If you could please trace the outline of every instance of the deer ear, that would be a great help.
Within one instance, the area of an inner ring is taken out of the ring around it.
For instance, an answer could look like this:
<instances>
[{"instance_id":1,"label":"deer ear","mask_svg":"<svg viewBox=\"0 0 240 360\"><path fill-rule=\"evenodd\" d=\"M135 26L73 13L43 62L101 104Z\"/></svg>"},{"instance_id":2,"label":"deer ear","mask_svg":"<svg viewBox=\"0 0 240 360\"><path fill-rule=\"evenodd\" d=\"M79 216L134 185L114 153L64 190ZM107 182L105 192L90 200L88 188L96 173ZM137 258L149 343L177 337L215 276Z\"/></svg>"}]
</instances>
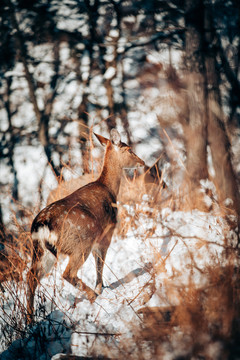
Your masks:
<instances>
[{"instance_id":1,"label":"deer ear","mask_svg":"<svg viewBox=\"0 0 240 360\"><path fill-rule=\"evenodd\" d=\"M106 144L110 141L108 139L102 136L95 133L94 134L102 145L108 145Z\"/></svg>"},{"instance_id":2,"label":"deer ear","mask_svg":"<svg viewBox=\"0 0 240 360\"><path fill-rule=\"evenodd\" d=\"M119 145L121 142L121 138L119 133L116 129L112 129L110 133L110 137L111 141L114 145Z\"/></svg>"}]
</instances>

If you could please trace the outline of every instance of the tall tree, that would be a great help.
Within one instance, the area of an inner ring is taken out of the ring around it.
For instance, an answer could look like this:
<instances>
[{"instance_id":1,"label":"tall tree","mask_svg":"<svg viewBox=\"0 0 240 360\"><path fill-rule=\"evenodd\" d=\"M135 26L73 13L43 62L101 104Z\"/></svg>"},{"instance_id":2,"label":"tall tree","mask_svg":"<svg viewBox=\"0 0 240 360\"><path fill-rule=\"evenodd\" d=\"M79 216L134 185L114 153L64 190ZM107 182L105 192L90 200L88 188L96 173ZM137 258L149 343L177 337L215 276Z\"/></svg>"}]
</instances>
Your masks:
<instances>
[{"instance_id":1,"label":"tall tree","mask_svg":"<svg viewBox=\"0 0 240 360\"><path fill-rule=\"evenodd\" d=\"M196 194L199 188L200 180L208 178L207 161L207 128L206 107L205 74L203 51L204 41L204 11L203 0L185 0L185 46L187 90L186 94L187 108L187 123L184 128L187 157L186 164L187 176L189 180L190 199L194 206L199 197Z\"/></svg>"},{"instance_id":2,"label":"tall tree","mask_svg":"<svg viewBox=\"0 0 240 360\"><path fill-rule=\"evenodd\" d=\"M232 166L231 155L231 148L230 143L226 129L222 105L220 90L220 76L216 59L216 55L218 52L218 48L214 45L217 44L215 35L216 31L214 27L213 8L211 1L206 1L204 10L205 16L205 38L206 48L204 53L205 55L206 75L207 83L207 126L208 143L210 147L214 170L215 172L214 180L218 193L219 201L221 205L227 208L229 207L235 209L240 216L240 201L237 180ZM233 203L232 204L226 199L231 199Z\"/></svg>"}]
</instances>

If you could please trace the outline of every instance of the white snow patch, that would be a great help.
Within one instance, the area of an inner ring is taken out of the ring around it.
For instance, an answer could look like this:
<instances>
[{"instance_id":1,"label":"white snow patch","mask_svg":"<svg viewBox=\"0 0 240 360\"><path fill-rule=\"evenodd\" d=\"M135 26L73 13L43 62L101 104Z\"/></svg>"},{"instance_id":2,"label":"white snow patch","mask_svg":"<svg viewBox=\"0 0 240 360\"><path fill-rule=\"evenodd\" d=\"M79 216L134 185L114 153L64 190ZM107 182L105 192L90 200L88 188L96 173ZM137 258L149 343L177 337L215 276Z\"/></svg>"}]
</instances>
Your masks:
<instances>
[{"instance_id":1,"label":"white snow patch","mask_svg":"<svg viewBox=\"0 0 240 360\"><path fill-rule=\"evenodd\" d=\"M106 286L93 304L88 301L83 293L62 279L62 274L67 264L68 259L60 260L49 276L42 279L39 291L44 292L46 301L45 307L48 312L56 315L56 309L59 313L59 322L63 313L75 327L70 334L70 343L69 348L75 356L89 356L89 349L95 349L99 353L104 346L109 346L112 351L117 351L115 336L101 337L93 335L101 333L120 334L116 337L120 340L123 336L131 338L131 325L140 326L141 321L137 313L140 308L147 306L165 306L171 304L176 306L179 302L179 295L176 289L180 286L187 287L190 281L200 288L206 284L207 279L204 272L198 271L210 265L214 266L214 257L224 266L224 249L226 238L229 234L227 223L220 217L196 211L188 212L172 212L169 208L158 212L144 204L137 207L127 206L123 207L128 213L130 225L136 212L139 217L134 227L130 228L122 239L115 234L107 253L103 274L103 281ZM96 278L96 271L94 258L91 254L78 272L78 276L90 287L94 289ZM38 234L42 239L50 234L48 228L43 228L42 234ZM61 348L57 346L56 349L61 353ZM168 292L169 285L173 291ZM214 348L209 349L210 354Z\"/></svg>"},{"instance_id":2,"label":"white snow patch","mask_svg":"<svg viewBox=\"0 0 240 360\"><path fill-rule=\"evenodd\" d=\"M106 71L104 75L104 78L108 80L112 79L115 75L116 73L116 69L113 67L109 67Z\"/></svg>"}]
</instances>

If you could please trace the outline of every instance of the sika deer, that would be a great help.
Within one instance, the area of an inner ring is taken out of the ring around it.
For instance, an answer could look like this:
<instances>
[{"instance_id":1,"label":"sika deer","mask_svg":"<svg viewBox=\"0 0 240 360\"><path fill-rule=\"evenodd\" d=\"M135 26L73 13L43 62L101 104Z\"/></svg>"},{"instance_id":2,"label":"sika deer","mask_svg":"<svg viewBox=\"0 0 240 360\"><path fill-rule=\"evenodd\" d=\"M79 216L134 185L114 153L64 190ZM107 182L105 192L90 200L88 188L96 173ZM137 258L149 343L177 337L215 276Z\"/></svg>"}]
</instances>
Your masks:
<instances>
[{"instance_id":1,"label":"sika deer","mask_svg":"<svg viewBox=\"0 0 240 360\"><path fill-rule=\"evenodd\" d=\"M28 321L31 321L34 309L34 294L38 283L43 276L49 272L59 254L64 254L69 256L69 262L63 276L63 278L79 289L84 291L90 301L94 301L97 295L101 293L102 285L102 275L105 257L111 241L112 234L116 224L117 210L115 204L119 189L122 170L125 167L129 167L144 166L144 162L131 151L130 147L121 142L119 133L114 128L111 132L111 141L99 135L95 134L101 144L106 146L104 161L102 171L98 179L80 188L68 196L49 205L40 212L33 221L31 230L34 249L31 268L28 274L28 290L27 299ZM76 276L79 269L87 259L91 251L95 257L97 277L95 292L86 285Z\"/></svg>"}]
</instances>

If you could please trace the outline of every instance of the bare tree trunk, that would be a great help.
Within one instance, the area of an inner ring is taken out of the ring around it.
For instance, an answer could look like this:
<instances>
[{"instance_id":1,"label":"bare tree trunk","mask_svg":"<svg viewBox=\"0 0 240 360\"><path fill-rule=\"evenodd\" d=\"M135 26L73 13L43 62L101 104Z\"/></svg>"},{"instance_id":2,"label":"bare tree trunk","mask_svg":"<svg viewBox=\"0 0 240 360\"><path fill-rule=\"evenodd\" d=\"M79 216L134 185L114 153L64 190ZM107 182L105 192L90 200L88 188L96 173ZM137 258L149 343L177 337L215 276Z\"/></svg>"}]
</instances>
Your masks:
<instances>
[{"instance_id":1,"label":"bare tree trunk","mask_svg":"<svg viewBox=\"0 0 240 360\"><path fill-rule=\"evenodd\" d=\"M53 91L47 99L45 109L42 111L40 111L37 101L35 84L34 79L29 69L29 66L27 61L28 57L27 51L25 45L24 39L22 36L17 20L15 16L15 10L13 5L10 0L8 2L10 9L10 14L13 28L15 31L15 38L17 42L18 46L20 60L22 61L25 73L26 80L28 85L30 98L35 114L38 123L39 129L39 139L44 148L48 161L58 179L60 176L60 171L55 165L51 157L52 153L51 146L49 142L49 132L48 134L49 126L49 120L51 115L53 100L56 94L56 86L58 70L52 80L51 87L55 86ZM58 62L56 65L56 50L54 54L55 58L55 66L60 66Z\"/></svg>"},{"instance_id":2,"label":"bare tree trunk","mask_svg":"<svg viewBox=\"0 0 240 360\"><path fill-rule=\"evenodd\" d=\"M210 3L205 9L205 36L207 48L205 57L206 71L208 86L208 142L211 149L212 159L215 172L214 182L216 186L220 203L226 210L229 205L240 215L240 201L238 187L231 160L230 147L229 139L225 128L224 117L222 109L221 98L219 86L220 81L218 72L216 70L217 66L216 61L216 57L217 49L212 45L215 43L213 23L213 19L211 13L212 9ZM231 199L234 204L226 203L226 199Z\"/></svg>"},{"instance_id":3,"label":"bare tree trunk","mask_svg":"<svg viewBox=\"0 0 240 360\"><path fill-rule=\"evenodd\" d=\"M88 97L89 93L88 87L89 87L95 60L94 57L94 45L98 44L99 40L99 37L96 30L97 28L97 21L99 16L98 12L99 4L99 0L90 1L88 0L83 0L86 7L88 16L88 22L90 37L86 47L88 53L89 59L89 69L87 78L83 78L82 74L80 70L80 66L78 58L75 55L76 67L76 72L78 80L83 86L83 91L82 100L78 107L79 127L79 134L81 146L82 159L82 163L83 173L90 173L89 162L89 152L88 147L89 131L88 124L89 120L88 109ZM81 13L81 6L78 11Z\"/></svg>"},{"instance_id":4,"label":"bare tree trunk","mask_svg":"<svg viewBox=\"0 0 240 360\"><path fill-rule=\"evenodd\" d=\"M220 56L221 62L224 72L224 74L231 87L229 94L229 106L231 111L229 117L228 122L230 126L234 124L237 125L237 109L240 105L240 83L239 79L240 69L240 4L239 0L232 0L233 5L236 13L233 15L237 16L236 27L238 30L238 45L236 48L236 52L234 62L232 61L230 62L228 57L223 47L219 34L214 30L214 39L217 45L218 55Z\"/></svg>"},{"instance_id":5,"label":"bare tree trunk","mask_svg":"<svg viewBox=\"0 0 240 360\"><path fill-rule=\"evenodd\" d=\"M2 245L5 241L6 236L5 227L3 220L3 217L1 204L0 202L0 251L5 247Z\"/></svg>"},{"instance_id":6,"label":"bare tree trunk","mask_svg":"<svg viewBox=\"0 0 240 360\"><path fill-rule=\"evenodd\" d=\"M114 128L116 127L116 117L115 110L114 93L114 89L112 83L112 82L116 77L118 69L117 68L117 45L119 36L117 37L112 39L113 47L114 47L113 54L113 60L109 62L105 61L104 63L105 67L105 74L107 73L108 69L114 69L114 71L112 75L107 77L105 80L105 84L106 92L108 100L108 107L109 117L107 120L107 124L109 132Z\"/></svg>"},{"instance_id":7,"label":"bare tree trunk","mask_svg":"<svg viewBox=\"0 0 240 360\"><path fill-rule=\"evenodd\" d=\"M6 94L3 96L3 100L7 115L9 125L8 130L9 133L11 138L10 139L8 147L9 156L9 165L10 165L13 176L12 196L14 200L19 200L18 183L17 171L15 166L14 159L14 150L17 139L16 131L14 131L14 128L12 124L12 115L10 99L11 93L11 87L12 79L13 78L9 77L5 79L7 84Z\"/></svg>"},{"instance_id":8,"label":"bare tree trunk","mask_svg":"<svg viewBox=\"0 0 240 360\"><path fill-rule=\"evenodd\" d=\"M185 131L186 143L187 159L186 163L187 177L190 183L189 188L190 202L192 202L193 207L198 206L198 196L196 195L200 184L200 180L208 178L207 163L207 136L206 113L206 101L204 68L203 53L203 20L203 0L185 0L185 11L186 33L185 37L186 57L187 100L188 114L188 120L184 130Z\"/></svg>"},{"instance_id":9,"label":"bare tree trunk","mask_svg":"<svg viewBox=\"0 0 240 360\"><path fill-rule=\"evenodd\" d=\"M121 3L117 2L118 1L111 0L112 4L113 4L116 15L118 33L118 37L115 40L115 55L114 53L116 64L116 71L121 71L121 79L122 77L121 86L121 91L122 101L119 105L119 114L125 131L127 136L127 142L130 146L132 143L130 135L130 129L128 119L128 106L127 106L125 90L124 85L124 73L123 58L119 56L117 49L118 51L118 46L119 40L122 36L122 23L121 25L122 18ZM116 110L116 105L115 107L115 112Z\"/></svg>"},{"instance_id":10,"label":"bare tree trunk","mask_svg":"<svg viewBox=\"0 0 240 360\"><path fill-rule=\"evenodd\" d=\"M113 97L114 93L112 85L112 79L107 79L106 81L105 79L105 84L108 101L108 108L109 116L107 120L107 124L109 132L114 128L116 127L116 118L114 108L114 102ZM106 70L107 72L107 67ZM116 71L116 68L115 69Z\"/></svg>"},{"instance_id":11,"label":"bare tree trunk","mask_svg":"<svg viewBox=\"0 0 240 360\"><path fill-rule=\"evenodd\" d=\"M78 108L79 124L80 141L81 143L82 161L83 173L89 173L89 152L87 146L87 141L89 136L88 125L88 113L87 108L88 98L88 94L84 93L82 97L82 101ZM89 84L85 85L88 86L88 85Z\"/></svg>"},{"instance_id":12,"label":"bare tree trunk","mask_svg":"<svg viewBox=\"0 0 240 360\"><path fill-rule=\"evenodd\" d=\"M87 141L89 138L89 128L88 124L89 120L88 107L88 100L90 80L93 64L92 52L93 52L92 46L92 42L90 42L88 47L89 67L88 76L84 79L81 70L81 65L79 59L76 52L73 52L73 54L75 65L75 69L77 77L78 82L83 86L81 103L78 106L78 112L77 110L78 116L79 125L78 127L80 143L80 149L82 156L82 162L83 174L90 172L89 165L89 153L87 145Z\"/></svg>"}]
</instances>

